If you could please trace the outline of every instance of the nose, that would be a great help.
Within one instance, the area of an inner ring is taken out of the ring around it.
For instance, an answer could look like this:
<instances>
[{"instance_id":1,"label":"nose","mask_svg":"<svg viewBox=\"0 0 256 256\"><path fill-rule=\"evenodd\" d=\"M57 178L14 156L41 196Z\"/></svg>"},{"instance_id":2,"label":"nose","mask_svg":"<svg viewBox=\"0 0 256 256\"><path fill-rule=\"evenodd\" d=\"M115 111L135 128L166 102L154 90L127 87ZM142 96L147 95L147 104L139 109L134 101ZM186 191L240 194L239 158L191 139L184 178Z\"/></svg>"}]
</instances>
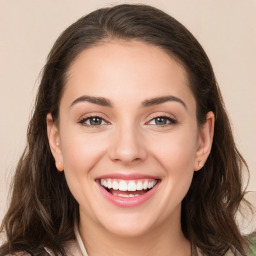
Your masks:
<instances>
[{"instance_id":1,"label":"nose","mask_svg":"<svg viewBox=\"0 0 256 256\"><path fill-rule=\"evenodd\" d=\"M118 127L120 128L116 129L114 134L111 139L111 144L109 148L109 156L112 161L116 161L120 162L124 164L130 164L136 162L143 161L145 160L147 156L147 152L143 138L136 127Z\"/></svg>"}]
</instances>

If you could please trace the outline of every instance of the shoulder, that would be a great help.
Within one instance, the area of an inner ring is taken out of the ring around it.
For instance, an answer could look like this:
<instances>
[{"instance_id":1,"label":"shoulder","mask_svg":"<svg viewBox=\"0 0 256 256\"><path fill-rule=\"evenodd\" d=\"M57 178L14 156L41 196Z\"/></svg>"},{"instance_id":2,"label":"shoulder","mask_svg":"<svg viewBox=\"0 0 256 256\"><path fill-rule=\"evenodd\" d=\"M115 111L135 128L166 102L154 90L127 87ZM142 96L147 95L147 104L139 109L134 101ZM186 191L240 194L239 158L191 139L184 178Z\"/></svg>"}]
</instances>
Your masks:
<instances>
[{"instance_id":1,"label":"shoulder","mask_svg":"<svg viewBox=\"0 0 256 256\"><path fill-rule=\"evenodd\" d=\"M65 251L66 251L68 256L85 256L87 255L83 255L83 254L79 245L77 241L78 240L71 240L73 241L69 241L66 245L65 247Z\"/></svg>"},{"instance_id":2,"label":"shoulder","mask_svg":"<svg viewBox=\"0 0 256 256\"><path fill-rule=\"evenodd\" d=\"M191 255L198 256L202 256L206 255L202 253L200 249L196 248L195 252ZM235 254L231 252L231 250L227 251L229 252L226 252L224 256L234 256Z\"/></svg>"},{"instance_id":3,"label":"shoulder","mask_svg":"<svg viewBox=\"0 0 256 256\"><path fill-rule=\"evenodd\" d=\"M21 251L23 252L17 252L12 254L10 253L6 254L5 251L3 255L2 253L3 253L2 249L3 251L2 245L3 247L6 242L6 238L4 233L2 233L4 232L0 233L0 246L2 250L1 250L0 254L4 256L31 256L30 254L24 251L25 252Z\"/></svg>"},{"instance_id":4,"label":"shoulder","mask_svg":"<svg viewBox=\"0 0 256 256\"><path fill-rule=\"evenodd\" d=\"M65 245L65 251L68 256L85 256L87 255L83 255L82 251L81 250L77 241L76 240L72 240L68 242ZM49 254L47 255L54 256L53 252L48 248L44 247L45 251ZM22 255L17 255L20 256Z\"/></svg>"},{"instance_id":5,"label":"shoulder","mask_svg":"<svg viewBox=\"0 0 256 256\"><path fill-rule=\"evenodd\" d=\"M4 255L7 256L31 256L29 253L25 252L18 252L20 253L10 254Z\"/></svg>"},{"instance_id":6,"label":"shoulder","mask_svg":"<svg viewBox=\"0 0 256 256\"><path fill-rule=\"evenodd\" d=\"M35 255L26 251L21 251L19 252L9 253L5 254L1 254L1 256L30 256ZM45 256L49 256L49 253L45 250L43 250L40 254L40 255Z\"/></svg>"}]
</instances>

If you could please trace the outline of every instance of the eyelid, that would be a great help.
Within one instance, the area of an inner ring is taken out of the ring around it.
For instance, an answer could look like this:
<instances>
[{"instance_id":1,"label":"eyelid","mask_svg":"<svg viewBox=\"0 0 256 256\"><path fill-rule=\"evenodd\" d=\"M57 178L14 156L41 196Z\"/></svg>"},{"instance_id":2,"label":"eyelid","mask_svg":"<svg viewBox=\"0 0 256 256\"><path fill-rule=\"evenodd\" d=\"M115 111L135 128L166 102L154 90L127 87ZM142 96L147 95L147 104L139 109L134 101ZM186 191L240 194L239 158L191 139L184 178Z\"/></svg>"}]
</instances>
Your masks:
<instances>
[{"instance_id":1,"label":"eyelid","mask_svg":"<svg viewBox=\"0 0 256 256\"><path fill-rule=\"evenodd\" d=\"M101 118L105 120L109 119L107 115L101 112L87 112L89 113L84 113L80 115L79 114L78 122L83 119L89 118L92 117L97 117Z\"/></svg>"}]
</instances>

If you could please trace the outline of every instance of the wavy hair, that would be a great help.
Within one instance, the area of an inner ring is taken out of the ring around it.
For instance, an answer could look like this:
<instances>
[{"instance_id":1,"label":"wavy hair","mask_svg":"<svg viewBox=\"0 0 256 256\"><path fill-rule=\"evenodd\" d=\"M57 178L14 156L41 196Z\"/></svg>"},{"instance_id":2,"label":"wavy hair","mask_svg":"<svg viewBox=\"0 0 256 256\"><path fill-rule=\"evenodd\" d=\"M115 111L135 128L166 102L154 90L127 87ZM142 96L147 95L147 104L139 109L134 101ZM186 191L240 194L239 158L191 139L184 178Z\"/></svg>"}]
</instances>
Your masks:
<instances>
[{"instance_id":1,"label":"wavy hair","mask_svg":"<svg viewBox=\"0 0 256 256\"><path fill-rule=\"evenodd\" d=\"M65 255L64 244L74 237L74 221L79 218L79 206L69 190L64 175L58 173L48 143L46 121L47 114L51 112L54 122L58 121L59 104L65 85L67 71L78 55L84 50L110 39L133 40L144 42L161 48L181 63L186 70L190 82L190 86L196 100L197 120L199 125L204 124L207 112L213 111L216 118L212 149L209 157L201 171L195 172L190 189L182 202L182 210L181 217L183 233L202 254L210 256L223 255L230 249L235 255L246 256L246 240L241 234L238 228L234 217L244 194L242 187L242 167L247 165L235 145L229 121L210 61L200 44L195 38L185 27L172 17L157 9L146 5L118 5L111 8L99 9L80 19L65 30L56 41L48 56L47 62L43 70L34 110L27 132L27 146L18 164L14 178L12 196L9 208L2 223L1 230L6 232L7 242L1 246L0 255L22 251L26 251L34 255L44 255L44 247L50 248L56 256L58 254Z\"/></svg>"}]
</instances>

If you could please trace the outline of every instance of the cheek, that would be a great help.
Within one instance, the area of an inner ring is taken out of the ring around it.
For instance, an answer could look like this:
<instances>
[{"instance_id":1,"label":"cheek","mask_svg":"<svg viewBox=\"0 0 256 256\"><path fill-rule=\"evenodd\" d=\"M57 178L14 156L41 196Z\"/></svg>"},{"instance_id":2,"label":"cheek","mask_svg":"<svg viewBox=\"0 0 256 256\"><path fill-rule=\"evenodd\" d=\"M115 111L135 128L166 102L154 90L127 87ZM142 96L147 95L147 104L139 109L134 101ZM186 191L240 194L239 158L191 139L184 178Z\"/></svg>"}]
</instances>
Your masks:
<instances>
[{"instance_id":1,"label":"cheek","mask_svg":"<svg viewBox=\"0 0 256 256\"><path fill-rule=\"evenodd\" d=\"M194 172L194 159L196 152L197 144L196 135L193 136L192 132L189 133L175 134L175 136L170 136L169 139L167 138L158 141L158 146L155 147L154 154L155 159L161 164L162 170L164 170L162 184L163 192L159 200L159 205L161 205L163 209L162 214L163 218L168 218L171 212L179 206L186 195L188 191L191 184Z\"/></svg>"},{"instance_id":2,"label":"cheek","mask_svg":"<svg viewBox=\"0 0 256 256\"><path fill-rule=\"evenodd\" d=\"M64 168L66 173L72 172L73 174L80 175L90 175L90 171L102 156L106 149L106 144L102 143L102 139L100 135L95 133L89 134L84 133L82 129L78 129L70 128L69 130L67 126L67 129L63 129L63 136L61 136L62 150Z\"/></svg>"},{"instance_id":3,"label":"cheek","mask_svg":"<svg viewBox=\"0 0 256 256\"><path fill-rule=\"evenodd\" d=\"M159 138L152 148L154 148L154 153L157 158L166 166L168 171L172 172L178 170L181 172L184 170L193 168L194 159L196 154L197 142L196 133L190 132L184 133L175 133L165 137Z\"/></svg>"},{"instance_id":4,"label":"cheek","mask_svg":"<svg viewBox=\"0 0 256 256\"><path fill-rule=\"evenodd\" d=\"M197 143L197 132L194 132L188 129L187 131L179 132L171 134L168 136L157 139L159 140L155 144L153 153L155 158L162 165L164 172L165 170L164 176L166 176L165 180L169 189L174 190L174 189L179 190L182 194L186 193L189 188L194 172L194 160L196 155Z\"/></svg>"},{"instance_id":5,"label":"cheek","mask_svg":"<svg viewBox=\"0 0 256 256\"><path fill-rule=\"evenodd\" d=\"M92 171L94 167L102 157L106 149L106 144L101 142L103 141L102 136L94 134L86 134L80 129L75 129L71 127L66 126L62 131L61 141L63 160L65 177L69 188L74 197L80 205L86 206L86 212L92 212L90 205L92 194L95 188L94 183L90 181L94 180L93 171Z\"/></svg>"}]
</instances>

